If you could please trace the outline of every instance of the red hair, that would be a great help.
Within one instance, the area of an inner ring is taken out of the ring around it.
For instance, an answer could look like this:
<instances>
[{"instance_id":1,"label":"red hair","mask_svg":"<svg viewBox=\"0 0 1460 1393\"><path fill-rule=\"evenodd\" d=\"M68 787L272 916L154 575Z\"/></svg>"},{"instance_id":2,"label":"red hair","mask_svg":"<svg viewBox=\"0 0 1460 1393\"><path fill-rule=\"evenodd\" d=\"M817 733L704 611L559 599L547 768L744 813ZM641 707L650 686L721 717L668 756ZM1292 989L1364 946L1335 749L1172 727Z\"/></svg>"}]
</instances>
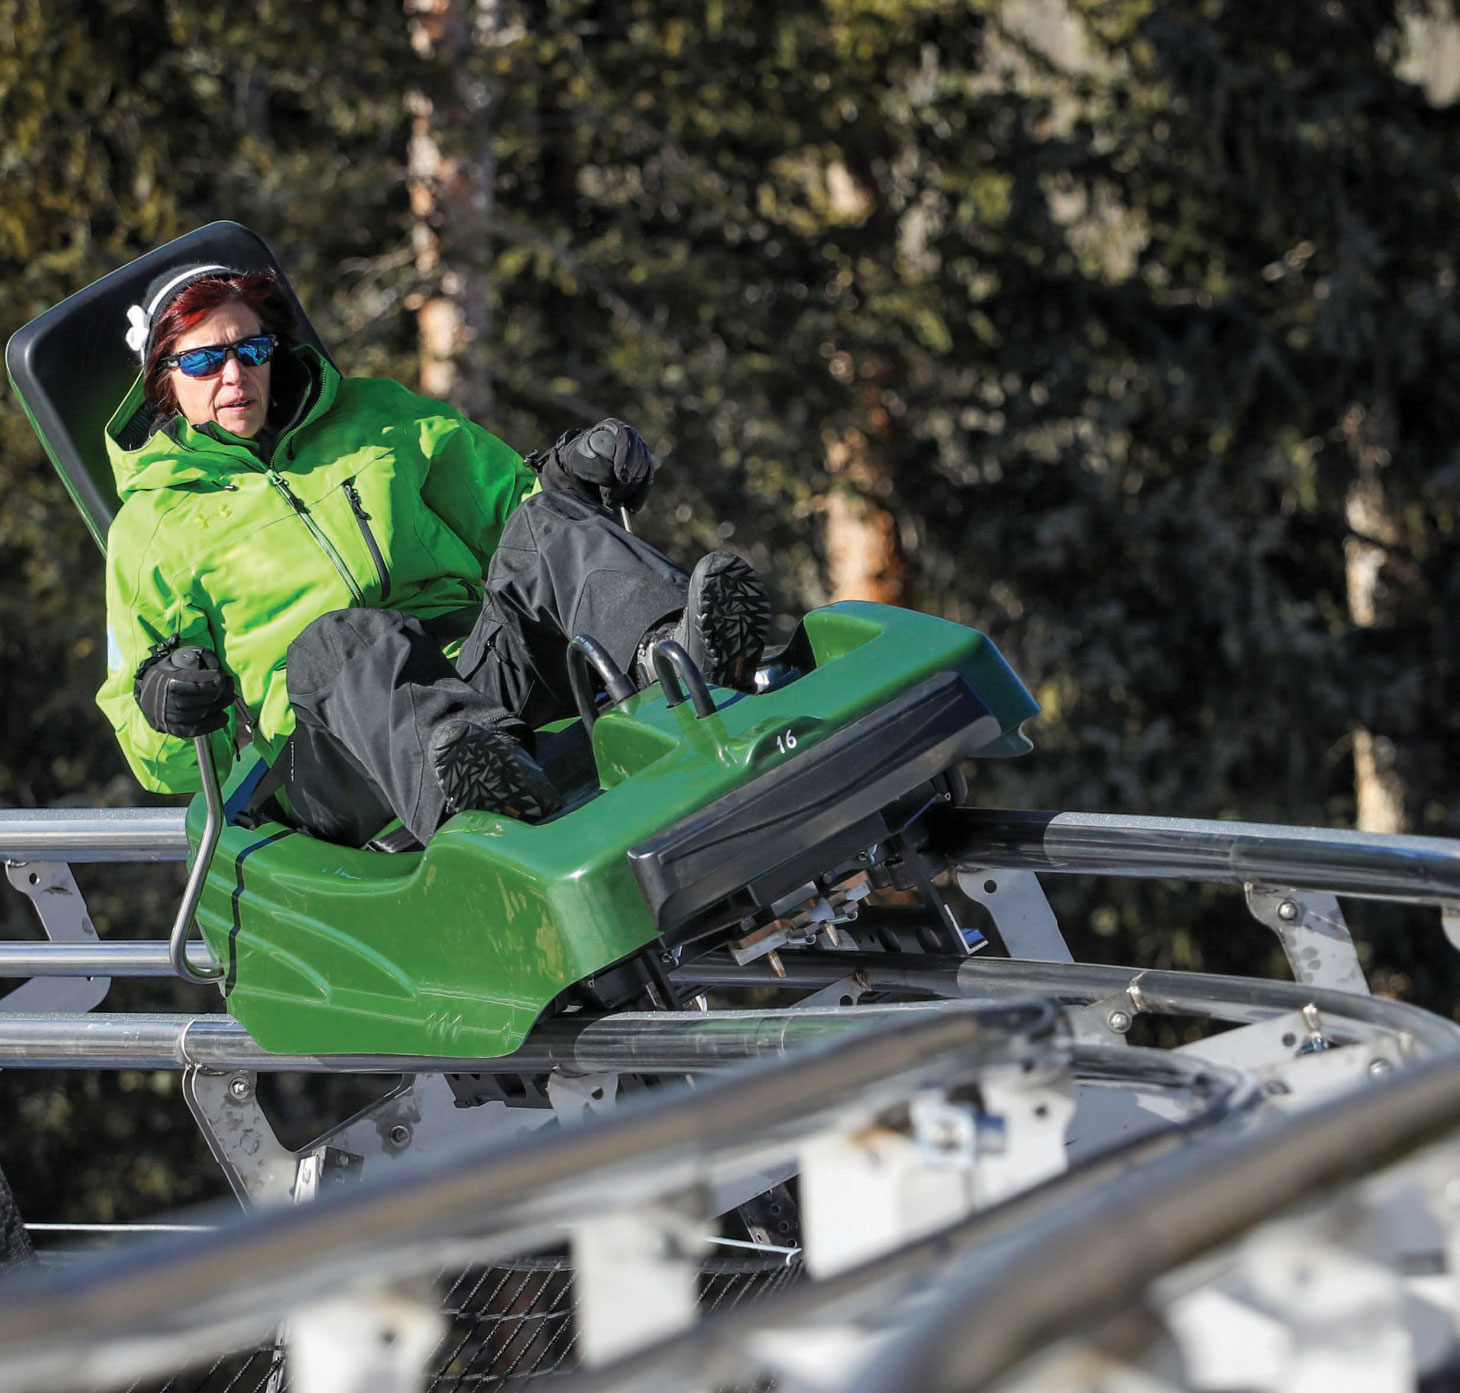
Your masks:
<instances>
[{"instance_id":1,"label":"red hair","mask_svg":"<svg viewBox=\"0 0 1460 1393\"><path fill-rule=\"evenodd\" d=\"M169 367L163 363L179 339L216 310L229 303L243 304L259 317L262 331L278 338L278 350L287 352L295 343L293 311L277 276L269 272L228 277L205 277L182 289L164 308L153 327L144 379L144 394L162 419L177 413L178 405Z\"/></svg>"}]
</instances>

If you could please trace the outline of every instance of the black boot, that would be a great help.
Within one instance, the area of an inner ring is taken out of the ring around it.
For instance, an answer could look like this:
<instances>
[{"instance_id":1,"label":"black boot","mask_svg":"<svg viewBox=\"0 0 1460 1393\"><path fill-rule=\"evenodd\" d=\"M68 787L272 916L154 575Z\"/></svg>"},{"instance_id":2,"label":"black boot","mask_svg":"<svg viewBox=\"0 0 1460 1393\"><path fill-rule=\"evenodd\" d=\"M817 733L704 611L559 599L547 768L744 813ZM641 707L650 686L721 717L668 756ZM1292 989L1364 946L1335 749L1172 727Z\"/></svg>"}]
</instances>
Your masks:
<instances>
[{"instance_id":1,"label":"black boot","mask_svg":"<svg viewBox=\"0 0 1460 1393\"><path fill-rule=\"evenodd\" d=\"M651 657L654 644L669 637L680 643L710 684L753 692L755 672L769 631L770 605L763 582L749 562L729 551L714 551L701 558L691 573L685 608L679 618L655 626L640 643L632 675L642 688L657 680Z\"/></svg>"},{"instance_id":2,"label":"black boot","mask_svg":"<svg viewBox=\"0 0 1460 1393\"><path fill-rule=\"evenodd\" d=\"M431 742L431 762L445 797L447 816L469 809L499 812L531 823L543 819L562 804L550 780L520 741L499 725L474 723L460 719L448 719L435 728Z\"/></svg>"}]
</instances>

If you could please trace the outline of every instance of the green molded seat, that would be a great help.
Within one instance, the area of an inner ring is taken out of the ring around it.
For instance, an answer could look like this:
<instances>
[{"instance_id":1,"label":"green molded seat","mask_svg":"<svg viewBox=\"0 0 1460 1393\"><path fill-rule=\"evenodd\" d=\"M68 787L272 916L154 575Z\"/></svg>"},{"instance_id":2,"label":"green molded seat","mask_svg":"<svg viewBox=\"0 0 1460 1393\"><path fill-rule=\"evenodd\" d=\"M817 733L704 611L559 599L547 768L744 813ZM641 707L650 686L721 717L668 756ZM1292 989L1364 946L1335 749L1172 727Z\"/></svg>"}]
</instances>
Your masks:
<instances>
[{"instance_id":1,"label":"green molded seat","mask_svg":"<svg viewBox=\"0 0 1460 1393\"><path fill-rule=\"evenodd\" d=\"M808 613L789 651L807 668L796 681L752 697L715 690L721 709L700 720L688 701L670 708L656 686L599 715L592 732L593 784L552 821L535 825L480 811L452 818L421 852L394 855L326 846L280 826L225 829L197 918L206 941L225 968L229 1009L267 1049L294 1053L355 1052L490 1057L514 1050L549 1004L567 989L652 944L709 944L715 926L732 923L887 838L895 823L883 811L965 757L1016 753L1027 747L1018 726L1038 709L988 638L938 617L850 601ZM203 809L195 803L188 821L194 840L202 829ZM226 793L245 784L246 768L236 771Z\"/></svg>"}]
</instances>

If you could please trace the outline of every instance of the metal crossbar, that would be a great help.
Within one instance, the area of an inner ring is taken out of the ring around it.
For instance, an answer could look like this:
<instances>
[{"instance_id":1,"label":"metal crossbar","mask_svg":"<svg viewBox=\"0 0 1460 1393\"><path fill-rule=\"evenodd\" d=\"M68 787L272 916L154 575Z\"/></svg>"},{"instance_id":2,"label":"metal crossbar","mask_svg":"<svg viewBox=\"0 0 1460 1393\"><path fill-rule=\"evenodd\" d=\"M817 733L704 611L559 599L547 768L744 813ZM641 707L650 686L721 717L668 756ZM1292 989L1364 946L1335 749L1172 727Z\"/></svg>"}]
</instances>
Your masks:
<instances>
[{"instance_id":1,"label":"metal crossbar","mask_svg":"<svg viewBox=\"0 0 1460 1393\"><path fill-rule=\"evenodd\" d=\"M931 827L930 855L962 876L1001 871L1181 879L1245 886L1249 892L1311 892L1438 906L1452 939L1460 945L1460 842L1435 838L1378 835L1347 830L1188 819L974 809L941 813ZM135 809L0 810L0 860L82 862L181 860L189 854L183 809ZM121 943L0 943L0 978L173 976L180 949L159 940ZM194 944L189 977L207 977L218 968L204 944Z\"/></svg>"},{"instance_id":2,"label":"metal crossbar","mask_svg":"<svg viewBox=\"0 0 1460 1393\"><path fill-rule=\"evenodd\" d=\"M81 863L176 861L186 859L189 849L183 808L99 809L0 809L0 858L9 861L63 861Z\"/></svg>"},{"instance_id":3,"label":"metal crossbar","mask_svg":"<svg viewBox=\"0 0 1460 1393\"><path fill-rule=\"evenodd\" d=\"M1460 903L1460 843L1449 839L1375 834L1351 830L1209 820L1078 813L966 809L944 815L936 829L935 848L950 864L1106 876L1161 877L1323 889L1351 896L1436 904ZM119 809L0 809L0 859L19 861L116 862L182 860L189 855L183 808L123 808Z\"/></svg>"}]
</instances>

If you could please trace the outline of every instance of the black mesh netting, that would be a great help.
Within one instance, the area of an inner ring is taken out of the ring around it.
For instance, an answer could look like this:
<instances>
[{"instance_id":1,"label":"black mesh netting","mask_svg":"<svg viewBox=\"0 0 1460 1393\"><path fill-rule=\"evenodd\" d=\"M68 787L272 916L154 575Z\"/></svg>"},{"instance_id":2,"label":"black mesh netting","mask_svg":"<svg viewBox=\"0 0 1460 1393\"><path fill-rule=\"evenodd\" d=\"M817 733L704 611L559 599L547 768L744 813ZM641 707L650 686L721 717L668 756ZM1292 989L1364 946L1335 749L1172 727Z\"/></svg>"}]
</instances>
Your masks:
<instances>
[{"instance_id":1,"label":"black mesh netting","mask_svg":"<svg viewBox=\"0 0 1460 1393\"><path fill-rule=\"evenodd\" d=\"M568 1372L576 1367L575 1297L570 1259L563 1255L519 1259L443 1277L440 1284L448 1326L430 1360L424 1386L429 1393L513 1388L540 1377ZM801 1264L771 1254L711 1258L702 1263L699 1295L702 1314L709 1315L779 1291L801 1278ZM133 1393L283 1393L287 1386L282 1351L271 1347L229 1357L158 1384L137 1385Z\"/></svg>"}]
</instances>

